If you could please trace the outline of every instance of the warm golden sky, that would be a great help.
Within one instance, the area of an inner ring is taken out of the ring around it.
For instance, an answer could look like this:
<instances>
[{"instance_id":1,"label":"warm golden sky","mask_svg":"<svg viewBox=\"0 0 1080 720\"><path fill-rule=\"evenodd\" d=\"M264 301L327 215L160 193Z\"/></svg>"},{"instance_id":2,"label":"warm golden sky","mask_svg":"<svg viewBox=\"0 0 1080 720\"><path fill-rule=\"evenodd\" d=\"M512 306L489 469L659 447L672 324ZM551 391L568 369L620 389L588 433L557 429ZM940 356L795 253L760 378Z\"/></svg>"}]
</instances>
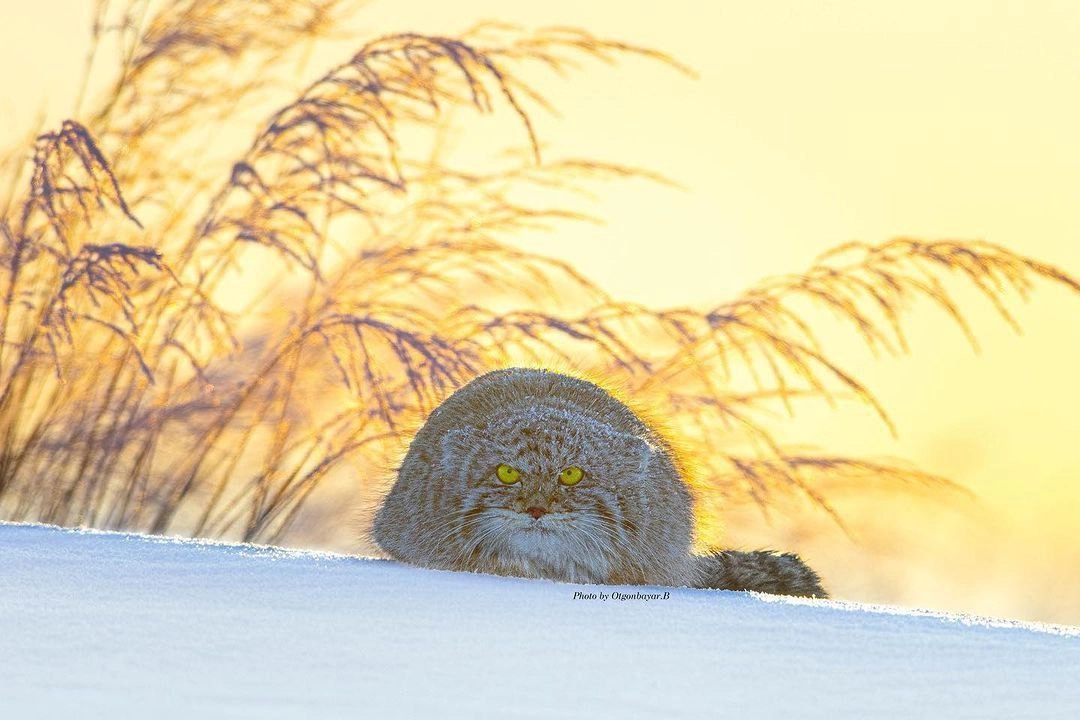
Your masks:
<instances>
[{"instance_id":1,"label":"warm golden sky","mask_svg":"<svg viewBox=\"0 0 1080 720\"><path fill-rule=\"evenodd\" d=\"M484 18L534 25L572 25L668 51L701 73L696 81L642 61L590 66L573 78L544 85L563 115L538 124L551 154L587 155L657 169L685 185L683 191L635 183L606 187L596 208L607 226L568 229L543 242L544 249L571 260L618 295L658 305L725 300L767 275L800 271L822 250L851 238L875 242L897 235L986 239L1080 273L1080 2L941 2L871 3L848 0L813 2L589 2L558 0L534 3L476 0L455 3L384 0L367 7L359 24L374 33L404 30L453 34ZM950 324L926 307L911 314L914 357L876 362L845 335L821 333L842 364L866 381L893 413L901 434L895 442L866 413L803 415L796 437L845 450L885 453L913 460L928 470L952 476L980 493L995 519L992 535L1002 553L1021 541L1051 573L1056 563L1080 560L1080 479L1075 449L1080 433L1080 298L1044 285L1030 304L1016 308L1026 333L1019 338L960 289L984 351L977 357ZM90 0L40 0L6 7L0 34L0 142L29 127L41 107L62 118L86 47ZM958 560L941 547L943 566Z\"/></svg>"}]
</instances>

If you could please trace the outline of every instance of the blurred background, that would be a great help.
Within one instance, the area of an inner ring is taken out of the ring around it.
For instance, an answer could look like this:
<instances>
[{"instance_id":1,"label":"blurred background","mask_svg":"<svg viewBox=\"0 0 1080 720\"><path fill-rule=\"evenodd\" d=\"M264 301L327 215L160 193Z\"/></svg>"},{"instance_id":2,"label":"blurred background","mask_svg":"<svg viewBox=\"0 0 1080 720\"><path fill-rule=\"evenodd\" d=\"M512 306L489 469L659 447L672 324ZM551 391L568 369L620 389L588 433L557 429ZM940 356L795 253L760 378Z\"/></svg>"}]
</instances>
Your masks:
<instances>
[{"instance_id":1,"label":"blurred background","mask_svg":"<svg viewBox=\"0 0 1080 720\"><path fill-rule=\"evenodd\" d=\"M398 30L453 35L486 18L537 27L567 24L667 52L696 71L696 79L632 57L611 65L590 63L569 80L540 75L536 85L560 112L533 116L545 153L609 160L658 171L681 187L632 180L605 185L587 209L606 222L520 236L520 246L562 258L618 297L657 306L711 305L733 297L765 277L805 270L819 253L850 239L876 243L898 235L932 239L983 239L1080 274L1080 44L1080 6L1073 2L912 2L891 6L843 0L817 3L577 2L513 3L470 0L458 3L372 1L336 39L313 47L297 77L314 78L370 37ZM795 501L766 516L752 506L732 507L723 517L728 545L796 549L820 572L837 598L1080 624L1080 489L1074 443L1080 434L1080 299L1056 284L1040 283L1029 302L1013 305L1024 333L1017 335L976 292L959 283L954 292L979 341L977 354L942 311L916 303L909 316L910 356L874 358L852 331L822 313L814 328L833 359L865 383L889 411L899 432L895 439L867 408L799 407L793 419L778 414L773 429L789 442L840 448L845 454L901 458L969 488L974 498L934 493L917 496L867 488L839 497L834 504L851 525L846 535L823 512ZM0 145L19 142L42 121L48 127L71 115L89 42L92 5L84 0L42 0L5 9L0 38ZM310 544L348 549L355 527L315 531Z\"/></svg>"}]
</instances>

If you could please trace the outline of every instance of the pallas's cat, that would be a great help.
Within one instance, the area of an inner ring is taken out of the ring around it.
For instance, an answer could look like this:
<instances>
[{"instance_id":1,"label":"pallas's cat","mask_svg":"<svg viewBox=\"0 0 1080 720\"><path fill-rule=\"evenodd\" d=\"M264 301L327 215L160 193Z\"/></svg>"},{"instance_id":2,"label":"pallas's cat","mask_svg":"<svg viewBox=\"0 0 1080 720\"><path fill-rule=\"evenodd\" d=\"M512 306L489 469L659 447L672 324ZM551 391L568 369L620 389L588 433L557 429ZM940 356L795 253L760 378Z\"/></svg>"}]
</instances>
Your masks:
<instances>
[{"instance_id":1,"label":"pallas's cat","mask_svg":"<svg viewBox=\"0 0 1080 720\"><path fill-rule=\"evenodd\" d=\"M394 559L426 567L549 579L577 583L640 584L718 588L825 597L817 575L792 553L724 551L697 556L691 552L692 498L665 439L618 399L594 383L547 370L512 368L483 374L454 393L432 413L412 441L393 486L375 516L372 538Z\"/></svg>"}]
</instances>

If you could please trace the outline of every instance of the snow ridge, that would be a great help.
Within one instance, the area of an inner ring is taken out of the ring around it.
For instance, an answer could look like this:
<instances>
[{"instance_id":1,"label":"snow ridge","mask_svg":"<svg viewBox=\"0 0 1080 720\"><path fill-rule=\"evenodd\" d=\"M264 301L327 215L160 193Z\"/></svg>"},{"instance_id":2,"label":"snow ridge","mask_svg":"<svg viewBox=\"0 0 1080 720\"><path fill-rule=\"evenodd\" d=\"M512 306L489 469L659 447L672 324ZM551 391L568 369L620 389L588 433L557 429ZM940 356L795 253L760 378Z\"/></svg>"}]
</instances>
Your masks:
<instances>
[{"instance_id":1,"label":"snow ridge","mask_svg":"<svg viewBox=\"0 0 1080 720\"><path fill-rule=\"evenodd\" d=\"M753 718L1078 718L1080 714L1080 628L825 601L692 589L588 586L415 569L397 563L328 553L0 523L0 716L5 718L230 717L288 718L427 717L549 718L724 717Z\"/></svg>"}]
</instances>

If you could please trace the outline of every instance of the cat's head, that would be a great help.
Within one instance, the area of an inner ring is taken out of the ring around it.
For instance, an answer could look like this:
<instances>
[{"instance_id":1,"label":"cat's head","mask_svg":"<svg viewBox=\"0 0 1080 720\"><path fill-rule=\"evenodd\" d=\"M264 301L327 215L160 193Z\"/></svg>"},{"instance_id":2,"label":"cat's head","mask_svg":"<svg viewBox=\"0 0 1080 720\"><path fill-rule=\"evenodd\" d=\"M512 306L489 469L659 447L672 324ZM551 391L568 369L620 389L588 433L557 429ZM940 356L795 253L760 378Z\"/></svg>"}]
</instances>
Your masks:
<instances>
[{"instance_id":1,"label":"cat's head","mask_svg":"<svg viewBox=\"0 0 1080 720\"><path fill-rule=\"evenodd\" d=\"M649 503L666 489L651 487L647 475L657 449L640 437L623 433L578 412L555 407L533 405L499 410L481 425L451 430L441 439L438 475L460 499L448 520L461 554L474 559L480 568L486 562L525 574L603 582L613 566L625 561L625 556L642 552L638 530Z\"/></svg>"}]
</instances>

